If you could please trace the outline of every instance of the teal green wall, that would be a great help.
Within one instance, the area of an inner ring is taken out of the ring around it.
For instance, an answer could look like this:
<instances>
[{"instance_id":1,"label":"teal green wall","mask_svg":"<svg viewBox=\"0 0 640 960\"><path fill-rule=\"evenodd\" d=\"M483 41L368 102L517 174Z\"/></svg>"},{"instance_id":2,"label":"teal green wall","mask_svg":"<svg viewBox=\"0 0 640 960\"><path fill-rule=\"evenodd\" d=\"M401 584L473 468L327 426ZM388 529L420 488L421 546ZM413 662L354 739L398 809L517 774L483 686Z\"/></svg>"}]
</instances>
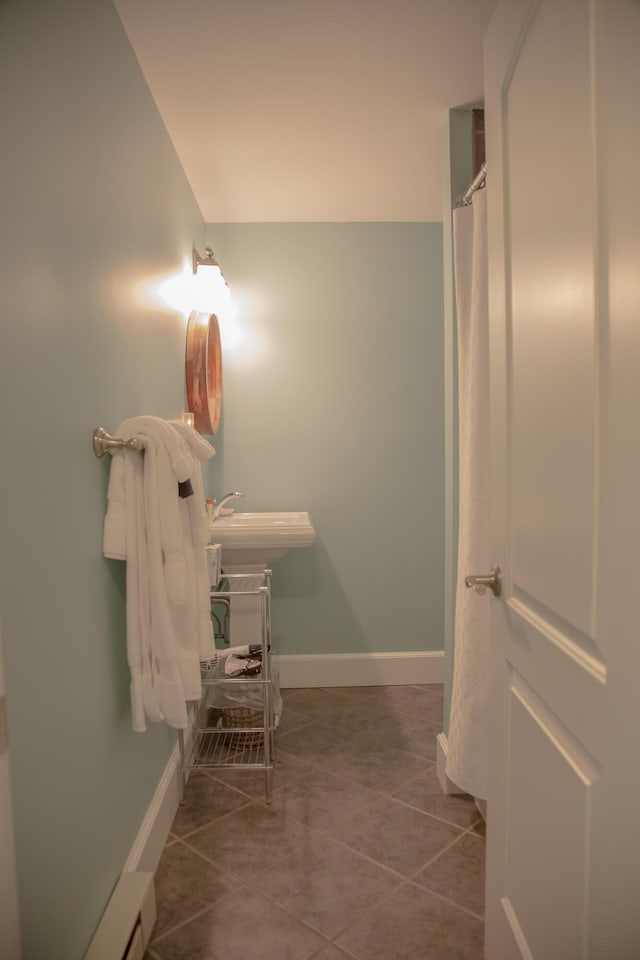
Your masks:
<instances>
[{"instance_id":1,"label":"teal green wall","mask_svg":"<svg viewBox=\"0 0 640 960\"><path fill-rule=\"evenodd\" d=\"M123 566L102 558L101 543L108 465L93 458L90 436L99 423L112 430L123 417L145 413L174 417L184 408L184 318L137 302L137 284L179 269L204 231L200 214L111 0L4 0L0 5L0 208L3 214L0 235L0 408L3 469L0 473L0 611L5 659L24 960L80 960L127 857L174 744L174 734L162 725L136 736L131 732L125 647Z\"/></svg>"},{"instance_id":2,"label":"teal green wall","mask_svg":"<svg viewBox=\"0 0 640 960\"><path fill-rule=\"evenodd\" d=\"M443 643L443 575L444 503L442 226L435 223L264 223L207 225L207 235L238 304L243 343L224 353L223 434L215 442L221 454L209 479L213 494L235 489L246 493L246 510L309 510L318 535L313 548L295 551L274 564L273 634L277 651L285 654L441 650Z\"/></svg>"}]
</instances>

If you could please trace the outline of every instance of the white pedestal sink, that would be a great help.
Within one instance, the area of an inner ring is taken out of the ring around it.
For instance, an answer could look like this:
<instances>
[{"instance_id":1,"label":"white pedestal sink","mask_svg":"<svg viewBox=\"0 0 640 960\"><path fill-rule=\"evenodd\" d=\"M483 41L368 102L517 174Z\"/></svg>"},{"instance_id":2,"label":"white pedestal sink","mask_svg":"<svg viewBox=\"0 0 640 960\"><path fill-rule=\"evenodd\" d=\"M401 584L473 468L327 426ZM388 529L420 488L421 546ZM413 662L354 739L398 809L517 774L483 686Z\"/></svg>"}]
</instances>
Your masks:
<instances>
[{"instance_id":1,"label":"white pedestal sink","mask_svg":"<svg viewBox=\"0 0 640 960\"><path fill-rule=\"evenodd\" d=\"M260 573L291 550L309 546L314 542L316 534L307 512L265 512L247 513L235 512L230 515L218 518L209 526L210 542L222 544L222 568L225 573ZM230 598L230 633L232 645L260 642L260 603L257 597Z\"/></svg>"},{"instance_id":2,"label":"white pedestal sink","mask_svg":"<svg viewBox=\"0 0 640 960\"><path fill-rule=\"evenodd\" d=\"M235 512L230 515L218 518L210 526L210 542L222 544L222 563L227 572L251 572L260 571L285 555L290 549L310 546L315 541L315 531L307 512L265 512L247 513Z\"/></svg>"}]
</instances>

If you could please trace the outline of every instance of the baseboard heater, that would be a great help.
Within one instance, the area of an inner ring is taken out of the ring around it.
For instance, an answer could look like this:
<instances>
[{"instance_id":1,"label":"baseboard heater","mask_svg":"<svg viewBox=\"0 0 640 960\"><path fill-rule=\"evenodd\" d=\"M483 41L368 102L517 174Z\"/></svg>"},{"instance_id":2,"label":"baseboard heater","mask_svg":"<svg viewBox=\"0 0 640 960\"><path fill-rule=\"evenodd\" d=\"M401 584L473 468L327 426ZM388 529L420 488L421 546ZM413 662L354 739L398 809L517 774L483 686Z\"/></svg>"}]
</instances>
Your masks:
<instances>
[{"instance_id":1,"label":"baseboard heater","mask_svg":"<svg viewBox=\"0 0 640 960\"><path fill-rule=\"evenodd\" d=\"M83 960L143 960L156 917L156 910L153 872L129 872L121 875L115 888Z\"/></svg>"}]
</instances>

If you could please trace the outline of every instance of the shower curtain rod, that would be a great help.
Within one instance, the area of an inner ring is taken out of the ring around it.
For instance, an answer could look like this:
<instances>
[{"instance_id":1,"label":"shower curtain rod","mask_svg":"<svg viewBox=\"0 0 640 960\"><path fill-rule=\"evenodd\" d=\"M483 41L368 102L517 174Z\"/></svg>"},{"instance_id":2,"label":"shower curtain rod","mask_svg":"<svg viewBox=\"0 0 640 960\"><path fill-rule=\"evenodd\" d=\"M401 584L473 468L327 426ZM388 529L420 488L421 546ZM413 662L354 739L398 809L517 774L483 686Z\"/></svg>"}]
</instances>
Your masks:
<instances>
[{"instance_id":1,"label":"shower curtain rod","mask_svg":"<svg viewBox=\"0 0 640 960\"><path fill-rule=\"evenodd\" d=\"M456 201L456 207L462 207L470 204L474 193L479 189L485 185L487 172L487 165L484 161L478 173L464 194L460 195Z\"/></svg>"}]
</instances>

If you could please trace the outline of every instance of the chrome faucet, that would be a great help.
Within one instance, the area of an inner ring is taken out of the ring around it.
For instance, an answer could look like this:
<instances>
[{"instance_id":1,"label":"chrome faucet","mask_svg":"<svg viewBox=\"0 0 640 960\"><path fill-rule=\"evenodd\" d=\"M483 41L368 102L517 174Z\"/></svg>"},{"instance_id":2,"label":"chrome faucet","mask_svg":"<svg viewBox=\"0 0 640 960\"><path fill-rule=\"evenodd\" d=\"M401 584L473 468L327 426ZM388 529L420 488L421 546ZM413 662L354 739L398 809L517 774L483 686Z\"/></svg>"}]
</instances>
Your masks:
<instances>
[{"instance_id":1,"label":"chrome faucet","mask_svg":"<svg viewBox=\"0 0 640 960\"><path fill-rule=\"evenodd\" d=\"M236 498L242 498L245 496L242 492L236 491L235 492L231 492L223 496L219 502L214 501L213 508L213 522L218 518L225 503L230 500Z\"/></svg>"}]
</instances>

